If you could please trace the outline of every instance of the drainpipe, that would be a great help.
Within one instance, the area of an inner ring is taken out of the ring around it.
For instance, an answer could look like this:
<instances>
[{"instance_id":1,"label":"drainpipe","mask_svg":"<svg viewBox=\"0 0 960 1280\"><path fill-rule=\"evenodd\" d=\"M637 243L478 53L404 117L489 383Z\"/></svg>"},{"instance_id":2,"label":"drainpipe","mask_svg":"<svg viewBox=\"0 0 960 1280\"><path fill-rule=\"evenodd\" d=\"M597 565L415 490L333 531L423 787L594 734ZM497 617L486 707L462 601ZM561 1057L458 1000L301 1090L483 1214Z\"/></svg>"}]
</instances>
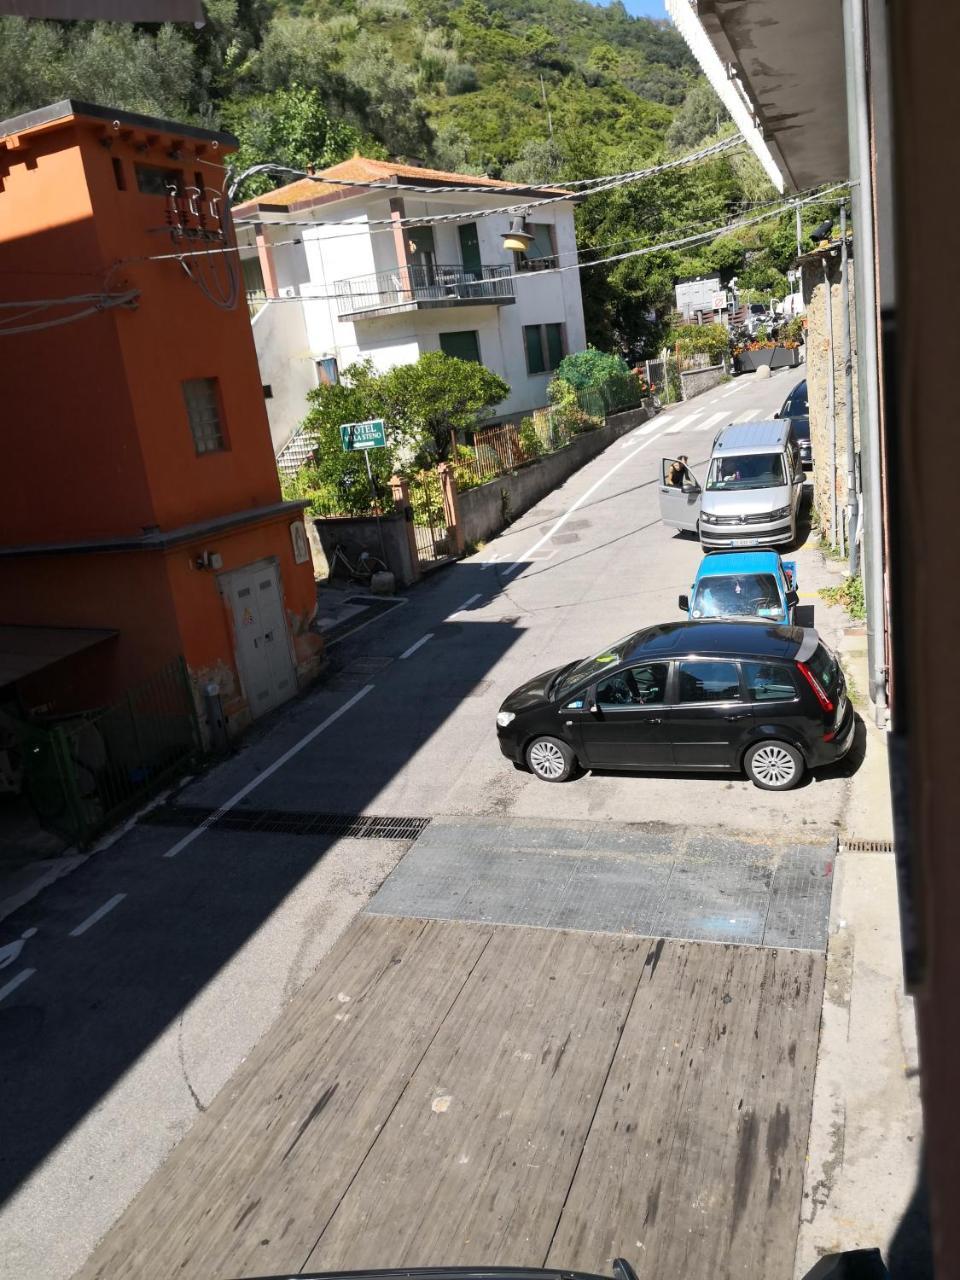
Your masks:
<instances>
[{"instance_id":1,"label":"drainpipe","mask_svg":"<svg viewBox=\"0 0 960 1280\"><path fill-rule=\"evenodd\" d=\"M831 547L836 549L837 543L838 510L836 486L837 461L836 450L835 383L835 365L832 296L832 288L829 276L829 259L825 255L822 260L825 295L826 322L829 350L828 403L827 407L829 436L830 476L830 500L831 520L830 539Z\"/></svg>"},{"instance_id":2,"label":"drainpipe","mask_svg":"<svg viewBox=\"0 0 960 1280\"><path fill-rule=\"evenodd\" d=\"M856 482L855 442L852 395L852 350L849 299L848 258L846 218L846 203L840 206L841 262L844 359L847 492L847 532L850 576L856 577L859 567L859 557L857 543L859 512Z\"/></svg>"},{"instance_id":3,"label":"drainpipe","mask_svg":"<svg viewBox=\"0 0 960 1280\"><path fill-rule=\"evenodd\" d=\"M868 648L869 692L879 723L884 724L887 704L886 681L883 518L877 320L876 252L871 164L870 102L866 60L865 24L862 0L843 0L843 15L848 136L853 209L858 248L854 257L856 318L858 339L858 381L861 461L861 517Z\"/></svg>"}]
</instances>

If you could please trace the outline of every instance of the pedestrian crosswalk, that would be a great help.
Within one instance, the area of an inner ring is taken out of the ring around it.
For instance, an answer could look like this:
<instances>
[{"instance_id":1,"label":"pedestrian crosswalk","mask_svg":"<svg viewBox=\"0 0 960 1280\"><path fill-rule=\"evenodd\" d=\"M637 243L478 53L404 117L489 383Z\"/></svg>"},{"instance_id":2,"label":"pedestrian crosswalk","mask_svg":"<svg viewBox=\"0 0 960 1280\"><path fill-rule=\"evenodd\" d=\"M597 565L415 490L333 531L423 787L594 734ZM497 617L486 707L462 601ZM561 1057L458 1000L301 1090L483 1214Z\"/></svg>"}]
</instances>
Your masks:
<instances>
[{"instance_id":1,"label":"pedestrian crosswalk","mask_svg":"<svg viewBox=\"0 0 960 1280\"><path fill-rule=\"evenodd\" d=\"M683 416L665 430L664 434L674 434L686 428L699 416L702 410Z\"/></svg>"},{"instance_id":2,"label":"pedestrian crosswalk","mask_svg":"<svg viewBox=\"0 0 960 1280\"><path fill-rule=\"evenodd\" d=\"M733 421L738 424L742 423L746 423L760 416L760 410L756 409L740 413Z\"/></svg>"}]
</instances>

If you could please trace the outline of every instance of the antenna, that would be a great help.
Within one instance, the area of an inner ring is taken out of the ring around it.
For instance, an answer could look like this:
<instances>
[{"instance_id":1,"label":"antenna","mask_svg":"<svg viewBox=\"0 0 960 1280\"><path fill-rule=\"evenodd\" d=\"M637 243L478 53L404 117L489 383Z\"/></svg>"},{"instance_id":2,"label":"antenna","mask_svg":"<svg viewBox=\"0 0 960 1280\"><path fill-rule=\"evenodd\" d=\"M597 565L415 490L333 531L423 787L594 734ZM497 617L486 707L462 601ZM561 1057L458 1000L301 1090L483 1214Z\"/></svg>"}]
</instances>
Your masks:
<instances>
[{"instance_id":1,"label":"antenna","mask_svg":"<svg viewBox=\"0 0 960 1280\"><path fill-rule=\"evenodd\" d=\"M554 135L552 123L552 119L548 103L546 94L543 74L541 72L539 76L541 87L543 104L546 110L549 135L552 142L554 139Z\"/></svg>"}]
</instances>

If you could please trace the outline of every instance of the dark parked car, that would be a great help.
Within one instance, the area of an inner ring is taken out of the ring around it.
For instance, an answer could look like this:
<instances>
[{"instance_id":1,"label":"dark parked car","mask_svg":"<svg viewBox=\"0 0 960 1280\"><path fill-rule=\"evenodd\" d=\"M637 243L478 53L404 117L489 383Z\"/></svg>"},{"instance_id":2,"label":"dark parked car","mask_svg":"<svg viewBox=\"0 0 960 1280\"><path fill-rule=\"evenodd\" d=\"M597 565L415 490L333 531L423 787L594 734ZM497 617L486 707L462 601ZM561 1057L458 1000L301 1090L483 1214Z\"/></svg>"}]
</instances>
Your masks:
<instances>
[{"instance_id":1,"label":"dark parked car","mask_svg":"<svg viewBox=\"0 0 960 1280\"><path fill-rule=\"evenodd\" d=\"M802 464L805 469L809 469L813 466L809 418L807 383L805 378L792 389L778 413L777 418L790 420L794 437L798 444Z\"/></svg>"},{"instance_id":2,"label":"dark parked car","mask_svg":"<svg viewBox=\"0 0 960 1280\"><path fill-rule=\"evenodd\" d=\"M698 621L662 624L636 632L591 658L549 671L522 685L504 701L496 719L502 753L546 782L563 782L580 768L745 772L760 789L787 790L798 784L807 769L834 763L847 754L854 736L854 714L847 700L845 679L837 660L812 629L756 623Z\"/></svg>"}]
</instances>

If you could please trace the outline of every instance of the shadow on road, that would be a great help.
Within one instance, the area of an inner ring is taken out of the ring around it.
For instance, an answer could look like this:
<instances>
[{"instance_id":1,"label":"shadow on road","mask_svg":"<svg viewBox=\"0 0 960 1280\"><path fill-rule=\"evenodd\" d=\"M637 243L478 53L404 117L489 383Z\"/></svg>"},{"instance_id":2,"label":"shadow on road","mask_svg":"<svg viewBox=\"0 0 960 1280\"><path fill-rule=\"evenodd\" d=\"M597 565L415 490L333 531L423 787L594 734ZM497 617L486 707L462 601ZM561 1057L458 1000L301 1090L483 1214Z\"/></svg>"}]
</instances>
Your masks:
<instances>
[{"instance_id":1,"label":"shadow on road","mask_svg":"<svg viewBox=\"0 0 960 1280\"><path fill-rule=\"evenodd\" d=\"M284 833L282 821L257 832L211 826L175 858L163 857L190 828L141 824L0 926L0 948L31 928L37 930L15 965L0 974L0 988L27 965L33 972L0 1006L0 1133L0 1198L5 1199L58 1146L256 933L336 841L338 835ZM429 591L418 617L434 638L406 660L361 658L371 647L371 631L339 647L336 676L296 703L232 757L185 791L181 801L213 810L369 684L375 687L235 807L232 814L261 810L353 816L379 810L376 797L441 729L461 701L486 687L485 678L521 635L511 622L444 621L444 616L475 592L489 596L496 583L477 566L461 564L446 572L446 587ZM77 937L70 933L115 895L125 895L104 918Z\"/></svg>"}]
</instances>

